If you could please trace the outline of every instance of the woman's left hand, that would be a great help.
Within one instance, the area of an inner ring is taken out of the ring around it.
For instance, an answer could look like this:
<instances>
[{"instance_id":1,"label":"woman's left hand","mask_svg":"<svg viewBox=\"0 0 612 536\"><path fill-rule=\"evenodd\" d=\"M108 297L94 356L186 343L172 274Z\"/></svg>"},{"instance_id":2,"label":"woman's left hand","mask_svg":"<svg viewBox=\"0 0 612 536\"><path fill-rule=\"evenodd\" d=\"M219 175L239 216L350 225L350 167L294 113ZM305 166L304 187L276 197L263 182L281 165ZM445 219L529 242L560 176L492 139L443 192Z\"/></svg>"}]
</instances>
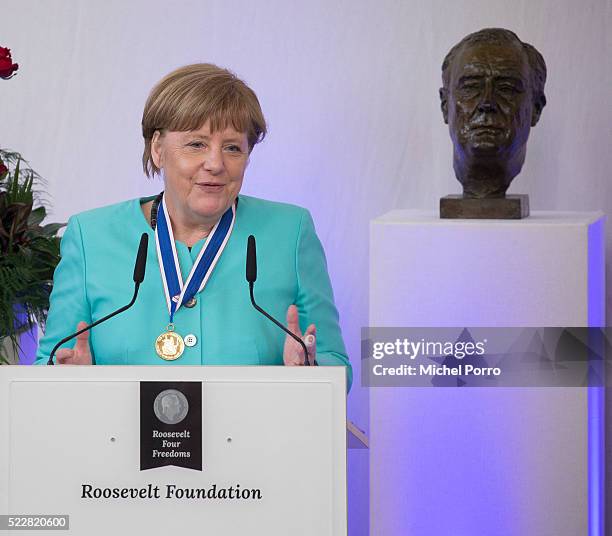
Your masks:
<instances>
[{"instance_id":1,"label":"woman's left hand","mask_svg":"<svg viewBox=\"0 0 612 536\"><path fill-rule=\"evenodd\" d=\"M309 363L314 364L316 357L316 328L314 324L309 325L303 336L300 329L297 307L294 304L288 307L286 319L288 329L303 340L312 339L312 344L307 344ZM289 366L297 366L304 365L305 361L304 351L301 345L287 334L285 341L283 355L284 365Z\"/></svg>"}]
</instances>

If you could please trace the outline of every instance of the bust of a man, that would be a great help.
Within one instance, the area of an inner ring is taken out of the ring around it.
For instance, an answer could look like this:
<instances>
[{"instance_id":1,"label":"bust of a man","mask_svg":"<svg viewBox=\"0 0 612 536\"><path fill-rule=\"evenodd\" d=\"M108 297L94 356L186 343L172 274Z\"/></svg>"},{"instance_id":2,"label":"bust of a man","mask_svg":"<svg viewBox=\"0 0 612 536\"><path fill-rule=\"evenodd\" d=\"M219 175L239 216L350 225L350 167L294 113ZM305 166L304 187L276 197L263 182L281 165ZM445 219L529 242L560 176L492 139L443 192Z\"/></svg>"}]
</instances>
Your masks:
<instances>
[{"instance_id":1,"label":"bust of a man","mask_svg":"<svg viewBox=\"0 0 612 536\"><path fill-rule=\"evenodd\" d=\"M444 121L448 124L453 146L453 165L456 176L463 187L462 200L478 200L506 199L506 191L514 177L518 175L524 163L530 128L536 125L546 102L544 91L546 67L543 57L532 45L523 42L512 32L505 29L492 28L478 31L467 36L451 49L443 61L442 70L443 85L439 92ZM464 214L456 217L513 217L501 215L487 214L483 216ZM473 208L479 206L472 201ZM496 204L499 208L503 201Z\"/></svg>"}]
</instances>

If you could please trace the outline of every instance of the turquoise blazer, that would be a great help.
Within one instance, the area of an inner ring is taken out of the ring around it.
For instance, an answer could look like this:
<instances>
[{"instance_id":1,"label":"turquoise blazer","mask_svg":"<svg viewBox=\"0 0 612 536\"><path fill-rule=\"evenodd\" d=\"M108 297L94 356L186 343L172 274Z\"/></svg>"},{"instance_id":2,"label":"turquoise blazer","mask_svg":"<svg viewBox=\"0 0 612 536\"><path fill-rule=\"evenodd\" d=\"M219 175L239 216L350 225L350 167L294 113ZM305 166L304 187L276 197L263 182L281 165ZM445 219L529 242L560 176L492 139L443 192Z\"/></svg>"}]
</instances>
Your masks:
<instances>
[{"instance_id":1,"label":"turquoise blazer","mask_svg":"<svg viewBox=\"0 0 612 536\"><path fill-rule=\"evenodd\" d=\"M252 233L257 239L258 277L254 287L257 303L284 324L288 305L297 305L302 332L311 322L317 326L317 361L319 365L342 365L346 367L349 387L352 379L352 372L341 335L324 253L308 210L294 206L240 195L233 232L204 290L196 295L198 303L192 308L181 307L174 317L175 330L182 336L193 334L197 340L195 346L186 348L179 360L168 362L159 358L154 347L155 339L166 330L169 320L156 251L154 233L145 218L137 199L85 212L71 217L61 242L61 260L55 272L46 330L38 348L37 364L45 364L53 347L62 338L75 331L78 321L93 322L128 303L134 294L133 272L141 233L149 234L146 274L135 305L130 309L91 330L90 345L95 364L109 365L282 365L285 334L251 306L245 271L247 237ZM189 250L182 242L176 242L181 271L186 277L205 242L201 240ZM73 340L66 347L75 345Z\"/></svg>"}]
</instances>

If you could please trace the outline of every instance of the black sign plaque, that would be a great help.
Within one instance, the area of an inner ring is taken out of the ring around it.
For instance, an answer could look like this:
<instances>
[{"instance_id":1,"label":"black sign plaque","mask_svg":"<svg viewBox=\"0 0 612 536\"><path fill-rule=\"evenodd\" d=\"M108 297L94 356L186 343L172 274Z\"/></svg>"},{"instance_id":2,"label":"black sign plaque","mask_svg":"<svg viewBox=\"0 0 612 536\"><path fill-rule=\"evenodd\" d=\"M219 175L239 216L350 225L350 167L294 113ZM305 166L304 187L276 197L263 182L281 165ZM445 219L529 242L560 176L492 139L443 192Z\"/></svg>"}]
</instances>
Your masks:
<instances>
[{"instance_id":1,"label":"black sign plaque","mask_svg":"<svg viewBox=\"0 0 612 536\"><path fill-rule=\"evenodd\" d=\"M202 471L202 382L140 382L140 469L143 470L171 465Z\"/></svg>"}]
</instances>

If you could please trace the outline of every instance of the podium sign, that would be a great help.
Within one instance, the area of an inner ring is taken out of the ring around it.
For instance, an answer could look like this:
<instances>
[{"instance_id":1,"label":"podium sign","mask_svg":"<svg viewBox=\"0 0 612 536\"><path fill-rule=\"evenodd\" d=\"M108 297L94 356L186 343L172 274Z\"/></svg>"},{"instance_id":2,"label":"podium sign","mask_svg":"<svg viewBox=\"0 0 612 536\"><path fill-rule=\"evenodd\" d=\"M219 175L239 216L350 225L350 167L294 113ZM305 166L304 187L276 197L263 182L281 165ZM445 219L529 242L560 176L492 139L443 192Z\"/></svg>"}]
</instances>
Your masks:
<instances>
[{"instance_id":1,"label":"podium sign","mask_svg":"<svg viewBox=\"0 0 612 536\"><path fill-rule=\"evenodd\" d=\"M91 536L114 534L182 534L347 536L346 509L346 404L345 371L343 367L217 367L164 366L30 367L0 366L0 515L69 515L70 534ZM21 529L14 534L29 534Z\"/></svg>"}]
</instances>

